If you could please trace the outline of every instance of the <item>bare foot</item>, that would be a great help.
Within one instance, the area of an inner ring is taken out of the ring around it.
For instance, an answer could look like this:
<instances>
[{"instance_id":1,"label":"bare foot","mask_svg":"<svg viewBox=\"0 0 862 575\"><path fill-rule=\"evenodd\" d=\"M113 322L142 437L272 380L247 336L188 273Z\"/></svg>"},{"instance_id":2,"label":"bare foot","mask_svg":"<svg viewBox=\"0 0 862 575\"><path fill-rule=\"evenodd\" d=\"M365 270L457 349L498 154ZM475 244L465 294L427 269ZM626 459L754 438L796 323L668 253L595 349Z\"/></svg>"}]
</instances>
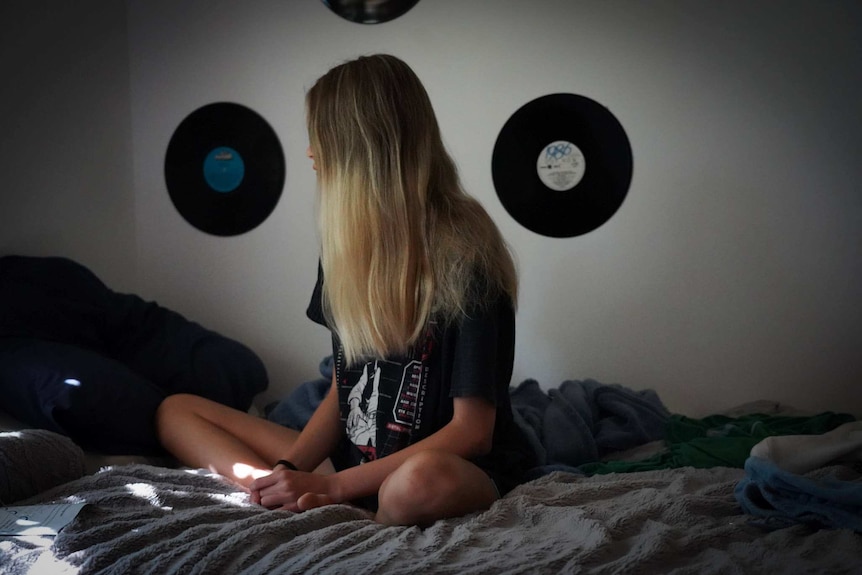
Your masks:
<instances>
[{"instance_id":1,"label":"bare foot","mask_svg":"<svg viewBox=\"0 0 862 575\"><path fill-rule=\"evenodd\" d=\"M305 511L319 507L332 504L333 502L329 496L324 494L306 493L297 500L297 505L301 511Z\"/></svg>"}]
</instances>

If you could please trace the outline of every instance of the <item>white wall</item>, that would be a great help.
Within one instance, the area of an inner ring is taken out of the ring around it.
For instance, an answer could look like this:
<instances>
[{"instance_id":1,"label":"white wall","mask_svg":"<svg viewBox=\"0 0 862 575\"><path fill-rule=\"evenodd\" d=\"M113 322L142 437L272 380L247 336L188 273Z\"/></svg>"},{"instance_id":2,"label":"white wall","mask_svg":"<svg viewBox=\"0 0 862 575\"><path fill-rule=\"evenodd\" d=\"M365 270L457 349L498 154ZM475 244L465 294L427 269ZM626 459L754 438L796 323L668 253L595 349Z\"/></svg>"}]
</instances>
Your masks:
<instances>
[{"instance_id":1,"label":"white wall","mask_svg":"<svg viewBox=\"0 0 862 575\"><path fill-rule=\"evenodd\" d=\"M862 8L854 1L725 2L615 0L522 2L511 0L422 0L406 16L384 25L362 26L338 18L317 0L183 0L127 0L134 198L99 198L94 209L99 223L133 221L138 292L251 345L266 361L274 384L261 403L316 375L317 361L328 352L329 336L303 316L316 269L313 174L304 155L303 91L331 65L362 53L384 51L403 57L423 78L435 104L447 144L459 164L465 184L489 210L518 255L522 277L515 382L531 376L548 388L570 377L656 389L672 410L696 416L765 397L801 407L862 413L860 383L862 199L856 185L862 140L860 29ZM549 239L522 228L508 216L494 193L489 159L499 129L513 111L534 97L561 91L586 95L609 107L627 129L636 164L629 196L615 217L593 233L570 239ZM275 212L257 229L232 239L209 236L189 226L171 205L163 179L164 150L179 121L202 104L224 100L246 104L268 119L280 137L287 160L287 183ZM38 213L16 189L14 203L4 199L0 223L14 227L0 246L59 248L63 237L77 252L102 261L127 250L128 235L118 235L119 246L106 246L101 231L64 232L56 223L70 208L61 203L45 207L47 221L21 227L17 220ZM15 153L15 185L38 171L42 190L99 175L103 156L122 165L122 129L115 126L112 139L121 149L102 150L85 138L89 156L72 165L66 178L32 151ZM62 79L71 94L104 93L92 84L123 69L108 48L82 55L80 42L49 42L54 47L24 79L53 81L61 45L99 68ZM113 124L77 100L71 113L38 126L71 137L83 123ZM77 185L69 196L86 203L89 190ZM117 22L109 2L102 2L105 20ZM55 238L39 244L39 234Z\"/></svg>"},{"instance_id":2,"label":"white wall","mask_svg":"<svg viewBox=\"0 0 862 575\"><path fill-rule=\"evenodd\" d=\"M125 4L111 0L84 0L76 3L45 0L5 0L0 6L0 59L2 66L0 97L0 254L19 254L39 256L60 255L70 257L88 265L116 289L131 290L136 286L134 193L132 187L128 41Z\"/></svg>"}]
</instances>

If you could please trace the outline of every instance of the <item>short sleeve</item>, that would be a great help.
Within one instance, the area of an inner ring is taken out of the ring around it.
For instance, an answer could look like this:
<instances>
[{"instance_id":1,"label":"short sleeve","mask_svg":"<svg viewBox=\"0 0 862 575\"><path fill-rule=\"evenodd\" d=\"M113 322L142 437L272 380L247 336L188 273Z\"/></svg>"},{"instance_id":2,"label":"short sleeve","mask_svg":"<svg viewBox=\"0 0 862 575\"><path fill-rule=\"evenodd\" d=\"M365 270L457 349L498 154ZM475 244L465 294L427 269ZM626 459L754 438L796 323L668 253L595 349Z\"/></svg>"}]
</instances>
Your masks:
<instances>
[{"instance_id":1,"label":"short sleeve","mask_svg":"<svg viewBox=\"0 0 862 575\"><path fill-rule=\"evenodd\" d=\"M505 294L501 294L494 305L478 311L468 313L456 328L453 349L450 396L455 397L464 397L477 396L487 399L496 405L501 393L508 393L513 368L515 327L514 312L510 300Z\"/></svg>"}]
</instances>

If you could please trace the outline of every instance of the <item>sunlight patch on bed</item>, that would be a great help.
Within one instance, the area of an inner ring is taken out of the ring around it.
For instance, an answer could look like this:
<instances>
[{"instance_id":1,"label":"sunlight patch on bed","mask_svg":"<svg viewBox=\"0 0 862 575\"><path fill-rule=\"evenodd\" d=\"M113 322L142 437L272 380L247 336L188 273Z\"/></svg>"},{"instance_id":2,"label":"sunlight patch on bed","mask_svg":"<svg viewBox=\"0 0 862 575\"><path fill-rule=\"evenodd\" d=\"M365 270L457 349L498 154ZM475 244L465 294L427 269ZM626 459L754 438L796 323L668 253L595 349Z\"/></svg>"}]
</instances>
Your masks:
<instances>
[{"instance_id":1,"label":"sunlight patch on bed","mask_svg":"<svg viewBox=\"0 0 862 575\"><path fill-rule=\"evenodd\" d=\"M30 568L29 573L38 574L40 573L56 575L75 574L79 573L80 567L74 565L64 559L58 558L52 554L43 552Z\"/></svg>"},{"instance_id":2,"label":"sunlight patch on bed","mask_svg":"<svg viewBox=\"0 0 862 575\"><path fill-rule=\"evenodd\" d=\"M21 535L5 540L0 540L0 556L5 553L10 554L10 556L15 549L15 541L21 541L25 542L29 547L36 548L50 548L54 542L54 538L51 536L37 535ZM31 570L30 573L37 573Z\"/></svg>"},{"instance_id":3,"label":"sunlight patch on bed","mask_svg":"<svg viewBox=\"0 0 862 575\"><path fill-rule=\"evenodd\" d=\"M208 497L213 500L220 503L225 503L230 505L246 507L250 505L248 494L242 491L238 491L226 494L216 493L212 493L208 494Z\"/></svg>"},{"instance_id":4,"label":"sunlight patch on bed","mask_svg":"<svg viewBox=\"0 0 862 575\"><path fill-rule=\"evenodd\" d=\"M125 486L129 493L137 497L144 499L152 505L168 511L172 510L174 508L167 506L163 506L160 498L154 486L144 483L133 483Z\"/></svg>"},{"instance_id":5,"label":"sunlight patch on bed","mask_svg":"<svg viewBox=\"0 0 862 575\"><path fill-rule=\"evenodd\" d=\"M80 568L70 563L66 560L57 558L54 554L48 551L54 542L54 538L47 536L37 536L23 535L15 538L18 541L25 541L31 550L42 549L48 552L40 552L37 559L27 566L27 573L36 575L40 574L61 575L73 575L79 573ZM15 550L15 546L12 541L0 541L0 555L7 553L11 554Z\"/></svg>"},{"instance_id":6,"label":"sunlight patch on bed","mask_svg":"<svg viewBox=\"0 0 862 575\"><path fill-rule=\"evenodd\" d=\"M188 474L195 475L205 477L222 477L216 471L208 469L200 468L185 468L181 470Z\"/></svg>"}]
</instances>

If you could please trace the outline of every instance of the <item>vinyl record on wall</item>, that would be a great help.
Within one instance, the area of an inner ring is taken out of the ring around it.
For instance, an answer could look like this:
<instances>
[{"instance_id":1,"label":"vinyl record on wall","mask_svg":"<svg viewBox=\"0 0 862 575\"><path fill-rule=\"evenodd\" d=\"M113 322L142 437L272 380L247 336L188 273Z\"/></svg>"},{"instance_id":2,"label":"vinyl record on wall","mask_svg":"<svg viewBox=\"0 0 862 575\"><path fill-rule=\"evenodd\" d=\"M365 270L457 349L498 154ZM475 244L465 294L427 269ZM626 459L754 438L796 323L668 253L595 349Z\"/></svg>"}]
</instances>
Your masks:
<instances>
[{"instance_id":1,"label":"vinyl record on wall","mask_svg":"<svg viewBox=\"0 0 862 575\"><path fill-rule=\"evenodd\" d=\"M285 180L285 161L281 145L275 132L261 116L247 107L233 103L220 102L206 105L192 112L177 127L168 145L165 160L165 178L170 198L181 215L193 226L204 232L220 236L235 236L254 229L271 214L279 200Z\"/></svg>"},{"instance_id":2,"label":"vinyl record on wall","mask_svg":"<svg viewBox=\"0 0 862 575\"><path fill-rule=\"evenodd\" d=\"M365 24L376 24L390 21L401 16L411 9L420 0L321 0L329 9L343 18L353 22Z\"/></svg>"},{"instance_id":3,"label":"vinyl record on wall","mask_svg":"<svg viewBox=\"0 0 862 575\"><path fill-rule=\"evenodd\" d=\"M504 125L496 141L492 158L492 177L499 199L509 214L523 226L539 234L551 237L571 237L585 234L599 227L614 215L627 195L633 171L632 151L625 130L613 114L605 107L591 99L575 94L559 93L544 96L531 101L516 111Z\"/></svg>"}]
</instances>

